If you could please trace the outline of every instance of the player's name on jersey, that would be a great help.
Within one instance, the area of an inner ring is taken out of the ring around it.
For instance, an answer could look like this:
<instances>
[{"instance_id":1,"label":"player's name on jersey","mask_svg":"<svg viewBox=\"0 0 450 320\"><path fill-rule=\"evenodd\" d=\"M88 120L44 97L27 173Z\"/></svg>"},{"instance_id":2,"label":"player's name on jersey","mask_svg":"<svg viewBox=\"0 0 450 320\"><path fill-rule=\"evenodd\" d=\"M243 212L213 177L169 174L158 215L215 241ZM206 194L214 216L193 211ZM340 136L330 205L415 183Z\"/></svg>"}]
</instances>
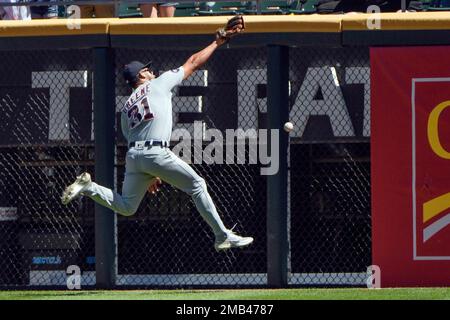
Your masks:
<instances>
[{"instance_id":1,"label":"player's name on jersey","mask_svg":"<svg viewBox=\"0 0 450 320\"><path fill-rule=\"evenodd\" d=\"M137 88L130 96L122 109L122 112L126 112L137 102L143 97L147 95L150 90L150 81L149 81Z\"/></svg>"}]
</instances>

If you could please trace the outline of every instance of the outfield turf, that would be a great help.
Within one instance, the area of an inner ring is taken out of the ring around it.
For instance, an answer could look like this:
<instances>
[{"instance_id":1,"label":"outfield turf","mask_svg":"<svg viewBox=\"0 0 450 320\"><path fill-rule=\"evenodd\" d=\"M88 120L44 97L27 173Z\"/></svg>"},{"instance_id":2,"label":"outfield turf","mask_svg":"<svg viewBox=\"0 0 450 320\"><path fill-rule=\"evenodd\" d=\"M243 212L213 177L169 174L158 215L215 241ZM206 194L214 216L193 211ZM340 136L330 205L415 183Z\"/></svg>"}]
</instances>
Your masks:
<instances>
[{"instance_id":1,"label":"outfield turf","mask_svg":"<svg viewBox=\"0 0 450 320\"><path fill-rule=\"evenodd\" d=\"M423 300L438 299L450 300L450 288L412 288L390 289L378 289L374 290L353 288L351 289L259 289L213 290L147 290L125 291L0 291L0 300L346 300L411 300L416 299Z\"/></svg>"}]
</instances>

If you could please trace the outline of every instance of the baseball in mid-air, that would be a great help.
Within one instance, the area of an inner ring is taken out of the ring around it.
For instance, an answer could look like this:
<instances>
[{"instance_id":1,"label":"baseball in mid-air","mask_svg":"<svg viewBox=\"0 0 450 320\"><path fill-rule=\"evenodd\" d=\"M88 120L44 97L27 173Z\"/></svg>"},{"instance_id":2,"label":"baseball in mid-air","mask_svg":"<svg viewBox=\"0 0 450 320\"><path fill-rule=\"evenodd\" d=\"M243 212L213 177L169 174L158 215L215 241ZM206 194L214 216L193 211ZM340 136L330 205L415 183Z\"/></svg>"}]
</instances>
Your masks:
<instances>
[{"instance_id":1,"label":"baseball in mid-air","mask_svg":"<svg viewBox=\"0 0 450 320\"><path fill-rule=\"evenodd\" d=\"M294 128L294 127L292 123L293 122L286 122L284 125L284 130L287 132L291 132Z\"/></svg>"}]
</instances>

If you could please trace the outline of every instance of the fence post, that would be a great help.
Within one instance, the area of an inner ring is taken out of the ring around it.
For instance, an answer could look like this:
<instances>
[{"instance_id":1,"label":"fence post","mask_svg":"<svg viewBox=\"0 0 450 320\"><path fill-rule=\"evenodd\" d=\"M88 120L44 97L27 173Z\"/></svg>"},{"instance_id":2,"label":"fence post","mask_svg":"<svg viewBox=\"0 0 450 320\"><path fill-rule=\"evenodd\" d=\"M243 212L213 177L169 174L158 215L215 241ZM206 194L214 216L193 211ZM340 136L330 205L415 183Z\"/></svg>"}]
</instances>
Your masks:
<instances>
[{"instance_id":1,"label":"fence post","mask_svg":"<svg viewBox=\"0 0 450 320\"><path fill-rule=\"evenodd\" d=\"M114 58L112 49L108 48L93 48L94 72L93 88L94 94L94 129L95 151L95 180L100 184L110 188L114 188L115 132L114 133L115 121L115 83ZM109 288L115 285L116 269L116 217L113 211L95 203L95 246L96 268L96 286L99 288Z\"/></svg>"},{"instance_id":2,"label":"fence post","mask_svg":"<svg viewBox=\"0 0 450 320\"><path fill-rule=\"evenodd\" d=\"M289 47L274 45L268 45L268 52L267 79L267 107L268 129L279 129L279 138L277 142L279 145L279 169L277 174L267 176L267 267L268 285L271 287L282 287L287 286L288 258L288 236L287 223L288 219L287 196L288 168L287 160L288 144L288 134L283 129L283 124L289 120ZM273 158L272 152L271 139L269 139L269 149Z\"/></svg>"}]
</instances>

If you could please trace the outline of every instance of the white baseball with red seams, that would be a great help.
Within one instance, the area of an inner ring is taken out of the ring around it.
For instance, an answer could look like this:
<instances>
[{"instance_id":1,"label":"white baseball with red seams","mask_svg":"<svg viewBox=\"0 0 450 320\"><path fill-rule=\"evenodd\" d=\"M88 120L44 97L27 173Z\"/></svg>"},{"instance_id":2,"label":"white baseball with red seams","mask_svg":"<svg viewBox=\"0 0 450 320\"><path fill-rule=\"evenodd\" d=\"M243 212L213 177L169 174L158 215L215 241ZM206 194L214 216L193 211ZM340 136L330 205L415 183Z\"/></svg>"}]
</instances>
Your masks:
<instances>
[{"instance_id":1,"label":"white baseball with red seams","mask_svg":"<svg viewBox=\"0 0 450 320\"><path fill-rule=\"evenodd\" d=\"M286 132L291 132L294 128L293 123L291 122L287 122L283 125L285 126L283 127Z\"/></svg>"}]
</instances>

